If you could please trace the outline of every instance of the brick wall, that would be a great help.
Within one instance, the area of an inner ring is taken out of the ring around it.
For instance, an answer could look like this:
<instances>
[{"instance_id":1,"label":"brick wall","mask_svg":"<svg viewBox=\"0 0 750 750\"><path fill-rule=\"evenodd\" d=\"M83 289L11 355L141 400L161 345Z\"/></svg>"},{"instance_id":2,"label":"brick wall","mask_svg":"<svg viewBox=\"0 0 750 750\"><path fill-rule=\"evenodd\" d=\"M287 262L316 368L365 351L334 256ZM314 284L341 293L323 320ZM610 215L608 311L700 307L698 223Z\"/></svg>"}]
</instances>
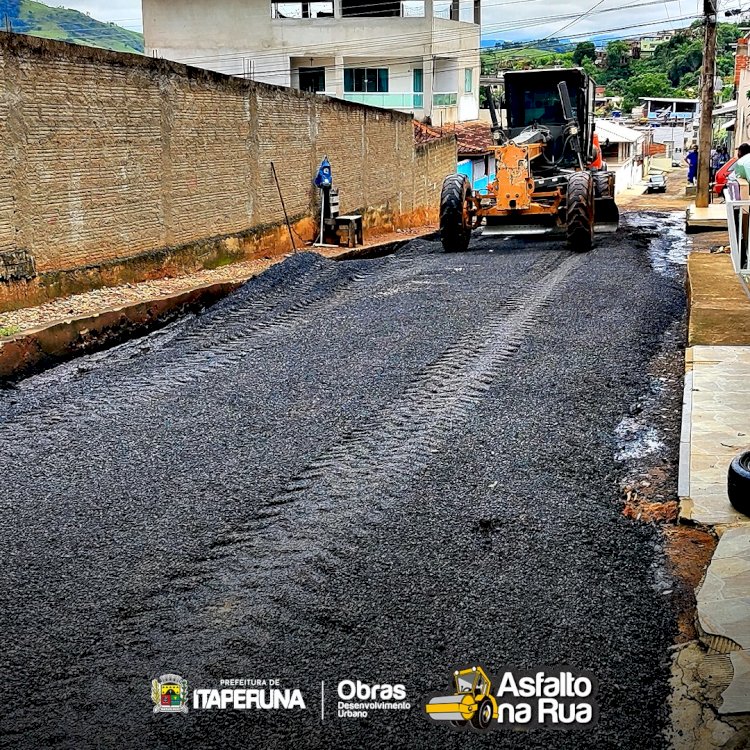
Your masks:
<instances>
[{"instance_id":1,"label":"brick wall","mask_svg":"<svg viewBox=\"0 0 750 750\"><path fill-rule=\"evenodd\" d=\"M193 69L166 61L110 52L2 33L0 43L0 253L26 251L33 259L37 273L65 272L149 256L175 259L173 250L224 237L269 232L282 246L286 235L276 230L284 219L270 165L274 161L288 213L296 222L315 215L316 195L310 180L325 153L330 157L343 211L364 210L370 224L405 226L435 212L442 177L455 170L455 145L452 137L416 148L410 117ZM248 255L259 244L240 245L239 255ZM158 276L158 261L148 273Z\"/></svg>"}]
</instances>

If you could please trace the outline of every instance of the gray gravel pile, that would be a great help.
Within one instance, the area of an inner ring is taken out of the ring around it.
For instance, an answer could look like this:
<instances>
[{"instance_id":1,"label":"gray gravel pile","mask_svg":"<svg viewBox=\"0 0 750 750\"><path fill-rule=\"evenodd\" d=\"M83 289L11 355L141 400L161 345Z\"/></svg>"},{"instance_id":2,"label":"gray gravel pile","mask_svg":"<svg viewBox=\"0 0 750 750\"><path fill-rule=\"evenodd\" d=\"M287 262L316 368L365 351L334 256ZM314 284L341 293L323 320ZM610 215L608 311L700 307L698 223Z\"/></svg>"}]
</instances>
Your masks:
<instances>
[{"instance_id":1,"label":"gray gravel pile","mask_svg":"<svg viewBox=\"0 0 750 750\"><path fill-rule=\"evenodd\" d=\"M648 385L647 368L666 330L685 313L680 281L655 273L637 228L600 241L592 253L578 257L557 243L475 240L467 254L443 255L437 244L418 240L388 259L336 263L303 253L274 267L210 310L142 340L63 366L0 394L0 451L6 463L0 522L3 576L0 599L5 622L2 742L11 747L345 747L662 748L670 644L676 625L657 583L663 576L659 531L627 521L620 514L615 427ZM492 670L566 664L595 673L600 681L600 724L592 730L477 735L431 725L419 712L425 695L446 687L452 668L479 663ZM305 713L191 712L186 717L151 714L150 679L166 672L182 674L196 688L234 677L276 678L303 689L310 705ZM348 720L335 718L335 682L345 678L405 684L414 709ZM328 687L327 722L320 723L320 680Z\"/></svg>"}]
</instances>

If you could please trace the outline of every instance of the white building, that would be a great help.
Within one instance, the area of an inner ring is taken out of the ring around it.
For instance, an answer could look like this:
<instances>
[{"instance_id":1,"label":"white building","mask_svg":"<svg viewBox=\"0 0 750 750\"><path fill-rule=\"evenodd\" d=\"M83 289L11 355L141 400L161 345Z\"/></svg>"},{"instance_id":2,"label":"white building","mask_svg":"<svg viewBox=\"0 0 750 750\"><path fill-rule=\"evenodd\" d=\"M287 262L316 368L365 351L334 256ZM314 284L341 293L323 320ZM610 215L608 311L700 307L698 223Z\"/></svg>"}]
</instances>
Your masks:
<instances>
[{"instance_id":1,"label":"white building","mask_svg":"<svg viewBox=\"0 0 750 750\"><path fill-rule=\"evenodd\" d=\"M735 74L736 97L737 105L735 129L735 142L736 146L750 141L750 66L748 62L750 58L750 46L748 38L744 37L738 40L736 53Z\"/></svg>"},{"instance_id":2,"label":"white building","mask_svg":"<svg viewBox=\"0 0 750 750\"><path fill-rule=\"evenodd\" d=\"M646 137L644 133L608 120L598 119L595 122L595 131L598 135L603 157L606 162L609 171L615 173L615 189L616 195L640 182L643 177L643 145Z\"/></svg>"},{"instance_id":3,"label":"white building","mask_svg":"<svg viewBox=\"0 0 750 750\"><path fill-rule=\"evenodd\" d=\"M430 117L435 125L478 118L480 59L480 0L325 0L317 2L276 2L272 0L142 0L146 54L250 79L325 94L351 101L413 113L416 118Z\"/></svg>"},{"instance_id":4,"label":"white building","mask_svg":"<svg viewBox=\"0 0 750 750\"><path fill-rule=\"evenodd\" d=\"M643 116L650 121L691 123L699 119L700 99L640 97L643 108Z\"/></svg>"}]
</instances>

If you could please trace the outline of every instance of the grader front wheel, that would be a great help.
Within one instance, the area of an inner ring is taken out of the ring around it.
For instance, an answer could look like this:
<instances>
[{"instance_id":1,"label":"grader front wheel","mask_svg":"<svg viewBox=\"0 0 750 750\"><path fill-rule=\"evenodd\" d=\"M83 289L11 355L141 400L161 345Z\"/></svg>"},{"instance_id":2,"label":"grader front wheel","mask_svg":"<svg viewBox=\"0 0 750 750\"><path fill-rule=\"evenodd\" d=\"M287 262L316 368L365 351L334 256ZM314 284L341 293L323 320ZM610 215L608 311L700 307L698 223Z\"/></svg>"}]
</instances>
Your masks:
<instances>
[{"instance_id":1,"label":"grader front wheel","mask_svg":"<svg viewBox=\"0 0 750 750\"><path fill-rule=\"evenodd\" d=\"M453 174L445 178L442 189L440 208L440 235L444 252L462 252L467 250L471 236L471 222L467 209L468 200L471 195L468 179L463 174Z\"/></svg>"},{"instance_id":2,"label":"grader front wheel","mask_svg":"<svg viewBox=\"0 0 750 750\"><path fill-rule=\"evenodd\" d=\"M580 252L587 252L591 249L593 242L594 218L594 184L590 173L582 171L573 173L568 182L566 204L566 231L568 244L573 251Z\"/></svg>"}]
</instances>

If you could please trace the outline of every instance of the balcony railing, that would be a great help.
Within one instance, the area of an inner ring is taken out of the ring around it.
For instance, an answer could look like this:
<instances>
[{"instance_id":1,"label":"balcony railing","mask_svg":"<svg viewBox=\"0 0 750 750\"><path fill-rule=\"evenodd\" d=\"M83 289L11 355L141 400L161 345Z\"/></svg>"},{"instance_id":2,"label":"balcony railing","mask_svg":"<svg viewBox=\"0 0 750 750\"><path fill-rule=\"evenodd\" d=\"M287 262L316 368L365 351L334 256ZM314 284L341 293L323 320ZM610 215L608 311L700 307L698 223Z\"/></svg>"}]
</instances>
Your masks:
<instances>
[{"instance_id":1,"label":"balcony railing","mask_svg":"<svg viewBox=\"0 0 750 750\"><path fill-rule=\"evenodd\" d=\"M408 92L404 93L346 92L343 95L344 100L361 104L390 109L405 109L410 110L423 108L424 102L424 95L421 93L414 93Z\"/></svg>"},{"instance_id":2,"label":"balcony railing","mask_svg":"<svg viewBox=\"0 0 750 750\"><path fill-rule=\"evenodd\" d=\"M730 244L731 258L734 269L746 293L750 296L750 200L733 199L730 194L732 190L729 185L725 193Z\"/></svg>"},{"instance_id":3,"label":"balcony railing","mask_svg":"<svg viewBox=\"0 0 750 750\"><path fill-rule=\"evenodd\" d=\"M441 92L437 93L433 93L433 107L439 108L440 107L452 107L457 106L457 100L458 96L457 92Z\"/></svg>"}]
</instances>

